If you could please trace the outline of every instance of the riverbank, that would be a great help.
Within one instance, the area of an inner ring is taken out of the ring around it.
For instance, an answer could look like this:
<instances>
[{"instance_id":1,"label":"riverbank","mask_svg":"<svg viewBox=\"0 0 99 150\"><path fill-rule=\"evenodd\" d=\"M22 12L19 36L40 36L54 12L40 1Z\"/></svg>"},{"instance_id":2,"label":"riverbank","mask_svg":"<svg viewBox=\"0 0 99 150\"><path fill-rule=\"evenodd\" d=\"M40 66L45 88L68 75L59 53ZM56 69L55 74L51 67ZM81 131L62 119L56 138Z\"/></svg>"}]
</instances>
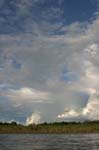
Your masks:
<instances>
[{"instance_id":1,"label":"riverbank","mask_svg":"<svg viewBox=\"0 0 99 150\"><path fill-rule=\"evenodd\" d=\"M99 121L95 121L91 122L90 121L88 122L79 123L73 122L70 123L66 122L61 122L49 123L45 123L34 125L36 124L26 126L21 124L17 124L16 122L6 123L0 123L0 134L9 134L7 133L13 134L17 134L15 133L20 134L44 134L42 133L47 134L62 134L67 133L71 134L84 133L99 133Z\"/></svg>"}]
</instances>

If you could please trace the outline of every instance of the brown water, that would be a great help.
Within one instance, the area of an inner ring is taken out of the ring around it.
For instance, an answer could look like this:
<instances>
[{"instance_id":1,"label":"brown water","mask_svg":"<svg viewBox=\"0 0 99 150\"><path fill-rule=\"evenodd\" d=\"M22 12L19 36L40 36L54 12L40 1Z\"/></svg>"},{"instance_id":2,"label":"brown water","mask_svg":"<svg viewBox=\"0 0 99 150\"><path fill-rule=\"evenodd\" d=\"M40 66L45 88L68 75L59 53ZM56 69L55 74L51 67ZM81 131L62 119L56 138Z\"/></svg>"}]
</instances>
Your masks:
<instances>
[{"instance_id":1,"label":"brown water","mask_svg":"<svg viewBox=\"0 0 99 150\"><path fill-rule=\"evenodd\" d=\"M99 134L77 134L73 135L59 134L25 134L7 134L1 135L0 133L0 150L99 150Z\"/></svg>"}]
</instances>

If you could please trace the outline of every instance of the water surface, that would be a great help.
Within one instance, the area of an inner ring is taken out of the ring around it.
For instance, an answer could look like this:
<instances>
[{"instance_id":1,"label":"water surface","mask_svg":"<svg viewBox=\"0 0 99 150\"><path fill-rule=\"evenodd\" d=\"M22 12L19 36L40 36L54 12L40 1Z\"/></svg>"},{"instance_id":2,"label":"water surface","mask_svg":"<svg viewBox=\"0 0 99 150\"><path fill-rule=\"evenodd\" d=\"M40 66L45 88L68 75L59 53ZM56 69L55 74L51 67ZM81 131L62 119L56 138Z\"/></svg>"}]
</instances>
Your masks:
<instances>
[{"instance_id":1,"label":"water surface","mask_svg":"<svg viewBox=\"0 0 99 150\"><path fill-rule=\"evenodd\" d=\"M99 134L74 134L76 135L70 134L72 135L68 134L0 134L0 150L91 150L99 150Z\"/></svg>"}]
</instances>

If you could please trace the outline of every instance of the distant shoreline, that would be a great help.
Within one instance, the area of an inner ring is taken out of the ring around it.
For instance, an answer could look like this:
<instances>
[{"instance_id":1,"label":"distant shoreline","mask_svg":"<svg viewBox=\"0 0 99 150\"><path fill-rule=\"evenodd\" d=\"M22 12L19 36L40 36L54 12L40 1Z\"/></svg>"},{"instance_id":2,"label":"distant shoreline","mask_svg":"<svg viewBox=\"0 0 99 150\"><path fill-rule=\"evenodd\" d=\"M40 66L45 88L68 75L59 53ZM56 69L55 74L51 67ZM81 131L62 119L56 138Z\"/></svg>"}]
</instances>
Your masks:
<instances>
[{"instance_id":1,"label":"distant shoreline","mask_svg":"<svg viewBox=\"0 0 99 150\"><path fill-rule=\"evenodd\" d=\"M74 134L87 133L85 134L90 133L99 133L99 121L87 121L82 123L80 122L69 122L71 123L65 122L58 122L48 123L36 124L38 125L32 124L27 126L20 124L15 123L17 122L6 123L2 123L1 121L0 126L0 134Z\"/></svg>"}]
</instances>

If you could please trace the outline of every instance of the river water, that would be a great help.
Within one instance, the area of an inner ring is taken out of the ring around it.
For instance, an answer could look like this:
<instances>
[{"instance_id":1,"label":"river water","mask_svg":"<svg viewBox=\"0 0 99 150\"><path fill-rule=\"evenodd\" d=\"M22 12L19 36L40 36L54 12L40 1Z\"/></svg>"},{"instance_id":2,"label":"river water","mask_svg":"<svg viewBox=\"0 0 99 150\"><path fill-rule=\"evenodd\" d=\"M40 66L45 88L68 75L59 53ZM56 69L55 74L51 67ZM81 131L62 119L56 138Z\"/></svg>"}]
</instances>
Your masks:
<instances>
[{"instance_id":1,"label":"river water","mask_svg":"<svg viewBox=\"0 0 99 150\"><path fill-rule=\"evenodd\" d=\"M76 135L70 134L0 134L0 150L99 150L99 134L74 134Z\"/></svg>"}]
</instances>

